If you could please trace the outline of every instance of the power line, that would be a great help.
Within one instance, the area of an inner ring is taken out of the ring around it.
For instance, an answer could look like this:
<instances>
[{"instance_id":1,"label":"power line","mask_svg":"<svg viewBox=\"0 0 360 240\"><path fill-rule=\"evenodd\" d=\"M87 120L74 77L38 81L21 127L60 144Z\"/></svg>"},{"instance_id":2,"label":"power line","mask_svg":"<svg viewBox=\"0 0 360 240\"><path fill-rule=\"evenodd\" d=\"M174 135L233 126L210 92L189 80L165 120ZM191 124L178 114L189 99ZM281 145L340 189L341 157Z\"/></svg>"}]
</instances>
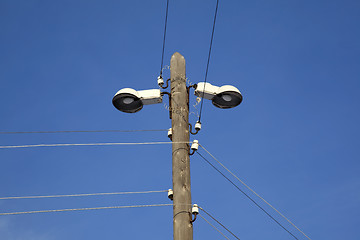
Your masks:
<instances>
[{"instance_id":1,"label":"power line","mask_svg":"<svg viewBox=\"0 0 360 240\"><path fill-rule=\"evenodd\" d=\"M298 240L298 238L294 235L279 222L269 213L263 208L253 199L242 190L233 182L227 177L217 168L212 164L203 156L197 151L198 156L199 155L210 165L225 178L234 186L250 200L259 208L275 222L282 228L292 236L296 239Z\"/></svg>"},{"instance_id":2,"label":"power line","mask_svg":"<svg viewBox=\"0 0 360 240\"><path fill-rule=\"evenodd\" d=\"M201 207L199 207L200 209L215 221L220 225L231 234L236 238L239 240L241 239L238 237L227 228L220 222L211 215Z\"/></svg>"},{"instance_id":3,"label":"power line","mask_svg":"<svg viewBox=\"0 0 360 240\"><path fill-rule=\"evenodd\" d=\"M71 197L75 197L94 196L112 195L116 195L135 194L142 194L155 193L166 192L169 190L161 190L157 191L149 191L129 192L120 192L100 193L95 193L77 194L57 195L52 195L32 196L28 196L8 197L0 197L0 200L19 199L30 199L49 198L54 198Z\"/></svg>"},{"instance_id":4,"label":"power line","mask_svg":"<svg viewBox=\"0 0 360 240\"><path fill-rule=\"evenodd\" d=\"M211 226L222 235L223 235L226 239L231 240L217 228L206 219L200 214L198 215L202 218Z\"/></svg>"},{"instance_id":5,"label":"power line","mask_svg":"<svg viewBox=\"0 0 360 240\"><path fill-rule=\"evenodd\" d=\"M162 53L161 64L160 73L160 77L162 77L163 62L164 54L165 46L166 34L167 26L168 10L169 0L167 0L166 9L165 23L164 28L163 42Z\"/></svg>"},{"instance_id":6,"label":"power line","mask_svg":"<svg viewBox=\"0 0 360 240\"><path fill-rule=\"evenodd\" d=\"M204 83L205 81L203 92L204 92L207 79L208 71L210 60L212 47L213 39L215 28L216 19L217 15L219 0L217 0L216 5L216 7L214 17L212 32L211 37L209 50L206 69L205 76L205 78ZM199 122L201 122L202 109L203 105L203 101L201 101L200 111L199 118Z\"/></svg>"},{"instance_id":7,"label":"power line","mask_svg":"<svg viewBox=\"0 0 360 240\"><path fill-rule=\"evenodd\" d=\"M25 214L44 213L57 212L76 211L95 210L111 209L115 209L134 208L152 207L169 206L173 206L173 204L154 204L150 205L137 205L121 206L117 206L101 207L85 208L65 209L46 210L32 211L16 212L0 213L0 217L2 215L16 215Z\"/></svg>"},{"instance_id":8,"label":"power line","mask_svg":"<svg viewBox=\"0 0 360 240\"><path fill-rule=\"evenodd\" d=\"M151 145L164 144L183 143L190 143L188 142L141 142L139 143L84 143L76 144L78 143L70 144L46 144L26 145L20 145L4 146L0 146L0 149L21 148L25 148L44 147L58 147L77 146L107 146L126 145Z\"/></svg>"},{"instance_id":9,"label":"power line","mask_svg":"<svg viewBox=\"0 0 360 240\"><path fill-rule=\"evenodd\" d=\"M52 133L99 133L118 132L149 132L164 131L168 131L168 129L151 129L149 130L74 130L56 131L26 131L8 132L0 132L0 134L33 134Z\"/></svg>"},{"instance_id":10,"label":"power line","mask_svg":"<svg viewBox=\"0 0 360 240\"><path fill-rule=\"evenodd\" d=\"M241 183L248 189L258 197L275 211L281 216L289 223L301 233L307 238L310 240L311 240L308 236L293 223L287 218L279 211L263 198L246 184L238 177L226 167L217 159L206 149L200 144L199 144L202 148L203 149L217 162L227 171Z\"/></svg>"}]
</instances>

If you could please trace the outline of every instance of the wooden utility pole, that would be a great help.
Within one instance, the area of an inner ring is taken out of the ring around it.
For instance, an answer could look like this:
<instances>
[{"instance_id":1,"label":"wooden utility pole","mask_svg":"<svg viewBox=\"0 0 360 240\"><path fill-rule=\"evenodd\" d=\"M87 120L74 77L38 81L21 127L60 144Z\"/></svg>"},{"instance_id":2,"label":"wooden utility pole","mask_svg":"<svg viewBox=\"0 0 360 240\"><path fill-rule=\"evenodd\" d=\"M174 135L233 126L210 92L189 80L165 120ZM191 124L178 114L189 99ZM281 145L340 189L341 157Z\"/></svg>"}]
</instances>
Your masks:
<instances>
[{"instance_id":1,"label":"wooden utility pole","mask_svg":"<svg viewBox=\"0 0 360 240\"><path fill-rule=\"evenodd\" d=\"M188 103L189 99L186 83L185 64L185 58L179 53L177 52L172 55L170 64L171 78L171 104L172 126L172 141L174 142L172 145L172 166L173 188L173 228L174 240L193 240L193 229L191 221L192 214L191 211L191 196L190 173L189 138L189 107Z\"/></svg>"}]
</instances>

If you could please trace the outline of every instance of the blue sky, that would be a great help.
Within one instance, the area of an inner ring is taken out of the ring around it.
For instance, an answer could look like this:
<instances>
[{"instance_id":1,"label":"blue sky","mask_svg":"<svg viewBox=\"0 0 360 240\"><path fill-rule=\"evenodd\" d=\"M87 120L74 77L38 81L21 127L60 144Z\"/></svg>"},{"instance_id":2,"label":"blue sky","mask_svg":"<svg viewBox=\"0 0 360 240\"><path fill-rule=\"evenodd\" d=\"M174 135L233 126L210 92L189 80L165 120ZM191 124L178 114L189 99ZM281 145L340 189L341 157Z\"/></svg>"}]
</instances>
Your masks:
<instances>
[{"instance_id":1,"label":"blue sky","mask_svg":"<svg viewBox=\"0 0 360 240\"><path fill-rule=\"evenodd\" d=\"M216 109L209 101L204 102L201 131L196 137L199 142L250 186L291 220L312 239L356 239L360 234L358 229L360 210L359 140L360 36L360 2L347 0L287 1L220 1L208 79L214 85L232 84L242 92L244 99L239 107L229 110ZM134 115L117 111L111 104L112 97L120 88L129 87L139 90L157 88L156 79L159 73L166 1L40 1L0 0L0 112L0 131L136 129L167 129L171 123L163 104L147 106ZM128 191L163 190L171 187L171 145L151 146L123 146L11 149L0 149L0 196L17 196ZM50 240L67 239L143 239L172 239L172 211L171 207L123 209L60 213L49 213L0 217L0 239ZM195 154L191 158L192 200L215 216L242 239L293 239L199 157ZM171 55L177 50L186 58L187 76L191 83L203 82L216 1L170 1L167 38L164 64L169 65ZM139 195L32 200L0 200L0 212L161 203L170 203L165 193ZM0 135L0 145L12 145L52 143L134 142L168 141L165 131L140 133L97 133ZM220 239L223 237L201 219L194 222L194 239ZM300 239L306 239L277 215L260 203ZM168 70L164 70L164 78L171 76ZM195 123L196 119L192 113L190 122ZM210 161L210 156L200 150ZM192 95L191 104L196 102Z\"/></svg>"}]
</instances>

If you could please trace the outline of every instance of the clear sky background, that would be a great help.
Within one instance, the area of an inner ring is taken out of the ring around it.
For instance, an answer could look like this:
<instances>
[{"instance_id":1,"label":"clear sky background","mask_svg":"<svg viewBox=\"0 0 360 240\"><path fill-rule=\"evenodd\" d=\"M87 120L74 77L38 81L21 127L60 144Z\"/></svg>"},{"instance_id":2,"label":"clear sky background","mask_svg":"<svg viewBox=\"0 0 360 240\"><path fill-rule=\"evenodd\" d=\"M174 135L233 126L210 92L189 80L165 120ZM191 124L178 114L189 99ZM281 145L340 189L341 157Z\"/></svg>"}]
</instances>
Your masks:
<instances>
[{"instance_id":1,"label":"clear sky background","mask_svg":"<svg viewBox=\"0 0 360 240\"><path fill-rule=\"evenodd\" d=\"M360 2L356 0L320 0L316 1L278 0L232 1L220 0L208 81L215 85L232 84L242 92L244 99L239 107L229 110L216 109L209 101L204 102L201 131L195 138L244 181L291 220L312 239L359 239L360 193L359 133L360 73ZM134 115L117 111L110 101L118 89L129 87L139 90L157 88L156 79L159 75L166 1L111 1L85 0L41 1L0 0L0 131L19 131L133 129L166 129L172 125L163 104L147 106ZM12 149L0 149L0 197L15 196L153 190L165 190L171 187L171 145L151 146L120 146ZM0 239L20 240L103 239L172 239L172 207L122 209L6 216L0 216ZM192 200L213 215L242 239L293 239L197 155L191 156ZM216 0L180 1L170 0L167 37L164 64L169 65L171 55L178 50L185 58L187 65L187 78L193 83L204 81L204 77ZM165 192L152 194L56 199L0 200L0 212L124 205L170 203ZM168 141L165 131L138 133L96 133L0 135L0 145L12 145L52 143L136 142ZM194 239L225 239L201 218L194 223ZM300 239L307 239L252 195L250 195ZM196 123L195 114L191 114L191 123ZM210 160L210 156L200 149L199 151ZM164 78L171 75L166 68ZM192 92L191 105L196 104Z\"/></svg>"}]
</instances>

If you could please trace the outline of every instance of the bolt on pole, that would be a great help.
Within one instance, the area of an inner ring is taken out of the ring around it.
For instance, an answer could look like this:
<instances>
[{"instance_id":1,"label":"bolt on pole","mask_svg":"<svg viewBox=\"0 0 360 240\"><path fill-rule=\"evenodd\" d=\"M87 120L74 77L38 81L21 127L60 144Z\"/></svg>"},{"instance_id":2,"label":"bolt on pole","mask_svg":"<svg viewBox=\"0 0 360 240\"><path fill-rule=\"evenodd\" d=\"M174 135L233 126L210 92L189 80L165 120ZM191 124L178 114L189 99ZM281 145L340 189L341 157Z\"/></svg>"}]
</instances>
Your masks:
<instances>
[{"instance_id":1,"label":"bolt on pole","mask_svg":"<svg viewBox=\"0 0 360 240\"><path fill-rule=\"evenodd\" d=\"M172 166L173 188L174 193L173 198L173 228L174 240L193 240L193 227L191 221L191 195L190 172L189 141L189 104L188 106L189 97L186 84L185 63L185 58L179 53L177 52L172 55L170 64L171 80L171 101L172 123Z\"/></svg>"}]
</instances>

